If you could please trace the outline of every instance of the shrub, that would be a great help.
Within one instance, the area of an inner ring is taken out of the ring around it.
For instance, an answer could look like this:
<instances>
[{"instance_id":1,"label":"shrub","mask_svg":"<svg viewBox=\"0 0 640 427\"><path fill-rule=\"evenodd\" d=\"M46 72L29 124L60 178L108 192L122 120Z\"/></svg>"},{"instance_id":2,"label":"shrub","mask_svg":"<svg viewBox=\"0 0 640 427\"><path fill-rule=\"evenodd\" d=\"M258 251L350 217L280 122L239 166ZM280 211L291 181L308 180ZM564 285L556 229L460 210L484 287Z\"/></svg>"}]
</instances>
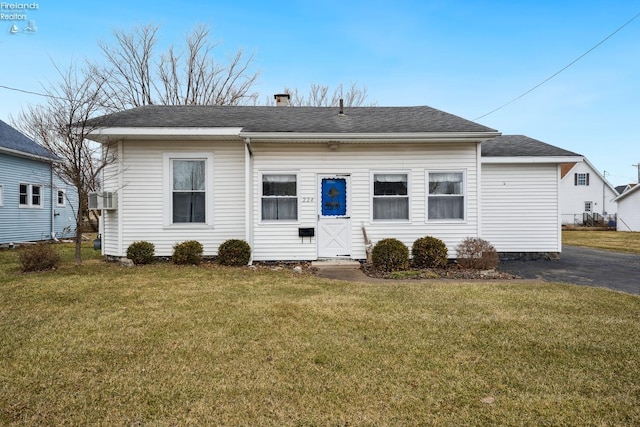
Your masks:
<instances>
[{"instance_id":1,"label":"shrub","mask_svg":"<svg viewBox=\"0 0 640 427\"><path fill-rule=\"evenodd\" d=\"M37 244L35 245L28 245L22 246L19 250L19 262L23 272L43 271L59 266L61 260L58 252L52 244Z\"/></svg>"},{"instance_id":2,"label":"shrub","mask_svg":"<svg viewBox=\"0 0 640 427\"><path fill-rule=\"evenodd\" d=\"M248 264L251 256L251 249L249 245L246 241L237 239L231 239L224 242L219 246L218 253L218 262L223 265L230 266L242 266Z\"/></svg>"},{"instance_id":3,"label":"shrub","mask_svg":"<svg viewBox=\"0 0 640 427\"><path fill-rule=\"evenodd\" d=\"M418 268L440 268L446 266L448 257L448 251L444 242L437 238L431 236L428 236L417 239L412 246L412 261L414 266Z\"/></svg>"},{"instance_id":4,"label":"shrub","mask_svg":"<svg viewBox=\"0 0 640 427\"><path fill-rule=\"evenodd\" d=\"M457 247L457 260L458 264L465 268L486 270L495 268L499 262L499 257L494 247L487 241L480 238L465 238Z\"/></svg>"},{"instance_id":5,"label":"shrub","mask_svg":"<svg viewBox=\"0 0 640 427\"><path fill-rule=\"evenodd\" d=\"M202 260L203 247L201 243L192 239L191 241L185 241L181 243L174 245L173 250L172 261L176 264L186 264L199 265Z\"/></svg>"},{"instance_id":6,"label":"shrub","mask_svg":"<svg viewBox=\"0 0 640 427\"><path fill-rule=\"evenodd\" d=\"M127 249L127 258L131 259L135 264L149 264L154 261L155 251L155 246L153 243L145 241L136 241L130 245Z\"/></svg>"},{"instance_id":7,"label":"shrub","mask_svg":"<svg viewBox=\"0 0 640 427\"><path fill-rule=\"evenodd\" d=\"M388 272L403 270L407 269L409 264L409 251L406 245L400 241L394 238L386 238L376 243L372 250L372 262L375 269Z\"/></svg>"}]
</instances>

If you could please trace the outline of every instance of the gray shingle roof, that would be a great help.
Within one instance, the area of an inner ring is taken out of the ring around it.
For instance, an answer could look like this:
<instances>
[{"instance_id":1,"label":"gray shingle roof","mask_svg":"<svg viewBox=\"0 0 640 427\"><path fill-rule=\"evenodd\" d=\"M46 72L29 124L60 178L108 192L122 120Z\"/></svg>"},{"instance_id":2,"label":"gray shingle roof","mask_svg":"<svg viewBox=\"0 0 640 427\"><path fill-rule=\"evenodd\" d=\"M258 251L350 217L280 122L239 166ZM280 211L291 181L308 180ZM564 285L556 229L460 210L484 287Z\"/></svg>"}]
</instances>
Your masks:
<instances>
[{"instance_id":1,"label":"gray shingle roof","mask_svg":"<svg viewBox=\"0 0 640 427\"><path fill-rule=\"evenodd\" d=\"M53 160L58 160L58 157L53 154L48 150L38 144L14 128L0 119L0 148L4 148L10 150L19 152L28 155L41 157Z\"/></svg>"},{"instance_id":2,"label":"gray shingle roof","mask_svg":"<svg viewBox=\"0 0 640 427\"><path fill-rule=\"evenodd\" d=\"M483 141L481 145L482 157L550 157L581 156L581 155L540 141L523 135L503 135L489 140Z\"/></svg>"},{"instance_id":3,"label":"gray shingle roof","mask_svg":"<svg viewBox=\"0 0 640 427\"><path fill-rule=\"evenodd\" d=\"M241 127L244 132L289 132L312 133L407 133L470 132L496 132L495 130L451 114L427 106L407 107L345 107L344 114L340 116L338 107L287 107L257 106L145 106L97 118L90 122L90 126L112 127Z\"/></svg>"}]
</instances>

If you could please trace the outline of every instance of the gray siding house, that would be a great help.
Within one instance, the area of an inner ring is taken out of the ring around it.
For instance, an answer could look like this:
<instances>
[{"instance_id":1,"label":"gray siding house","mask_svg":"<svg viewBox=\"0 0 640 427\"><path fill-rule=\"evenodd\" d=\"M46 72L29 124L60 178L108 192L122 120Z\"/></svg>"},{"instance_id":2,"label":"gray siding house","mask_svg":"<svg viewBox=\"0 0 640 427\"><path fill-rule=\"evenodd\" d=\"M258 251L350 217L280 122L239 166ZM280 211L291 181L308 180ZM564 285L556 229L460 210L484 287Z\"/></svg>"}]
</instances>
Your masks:
<instances>
[{"instance_id":1,"label":"gray siding house","mask_svg":"<svg viewBox=\"0 0 640 427\"><path fill-rule=\"evenodd\" d=\"M75 235L76 222L75 217L78 203L77 190L72 186L67 185L54 173L53 164L60 159L6 123L0 120L0 244L28 242L70 237Z\"/></svg>"},{"instance_id":2,"label":"gray siding house","mask_svg":"<svg viewBox=\"0 0 640 427\"><path fill-rule=\"evenodd\" d=\"M487 238L501 253L560 253L559 164L582 159L579 155L529 138L500 136L498 131L430 107L359 107L157 106L146 106L94 119L92 138L107 147L118 159L104 170L103 190L116 195L117 204L102 212L102 253L111 256L125 256L128 246L139 239L153 242L158 256L169 256L175 243L193 239L203 243L205 255L216 255L219 245L227 239L240 238L251 244L254 260L314 260L328 258L366 259L366 243L363 230L372 244L386 237L396 237L410 247L417 238L429 235L443 240L454 258L456 246L467 237Z\"/></svg>"}]
</instances>

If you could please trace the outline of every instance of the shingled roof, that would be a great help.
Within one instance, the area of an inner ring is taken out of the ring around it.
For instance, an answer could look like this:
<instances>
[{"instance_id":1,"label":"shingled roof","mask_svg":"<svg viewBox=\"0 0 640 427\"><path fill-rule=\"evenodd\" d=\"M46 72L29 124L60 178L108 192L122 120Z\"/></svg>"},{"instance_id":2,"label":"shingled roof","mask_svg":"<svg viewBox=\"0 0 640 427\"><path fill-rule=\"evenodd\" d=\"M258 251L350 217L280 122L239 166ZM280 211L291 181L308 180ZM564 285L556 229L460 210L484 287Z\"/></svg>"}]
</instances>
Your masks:
<instances>
[{"instance_id":1,"label":"shingled roof","mask_svg":"<svg viewBox=\"0 0 640 427\"><path fill-rule=\"evenodd\" d=\"M566 157L581 156L581 155L540 141L523 135L503 135L482 142L481 147L482 157Z\"/></svg>"},{"instance_id":2,"label":"shingled roof","mask_svg":"<svg viewBox=\"0 0 640 427\"><path fill-rule=\"evenodd\" d=\"M407 107L345 107L343 115L338 107L284 107L262 106L160 106L152 105L132 109L93 119L88 125L105 128L113 127L118 128L216 128L242 128L242 132L340 133L397 133L498 132L493 129L448 113L427 106Z\"/></svg>"},{"instance_id":3,"label":"shingled roof","mask_svg":"<svg viewBox=\"0 0 640 427\"><path fill-rule=\"evenodd\" d=\"M8 151L32 157L37 157L52 160L58 160L59 158L46 149L35 142L8 124L1 120L0 121L0 151Z\"/></svg>"}]
</instances>

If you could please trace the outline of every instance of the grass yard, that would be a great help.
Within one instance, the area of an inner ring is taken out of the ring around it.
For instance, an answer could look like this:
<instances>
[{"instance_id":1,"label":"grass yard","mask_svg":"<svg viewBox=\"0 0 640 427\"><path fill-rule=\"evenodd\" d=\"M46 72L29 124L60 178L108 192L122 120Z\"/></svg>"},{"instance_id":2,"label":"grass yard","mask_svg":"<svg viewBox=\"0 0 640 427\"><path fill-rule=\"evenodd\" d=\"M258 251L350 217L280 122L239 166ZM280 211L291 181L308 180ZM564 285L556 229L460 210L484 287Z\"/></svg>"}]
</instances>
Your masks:
<instances>
[{"instance_id":1,"label":"grass yard","mask_svg":"<svg viewBox=\"0 0 640 427\"><path fill-rule=\"evenodd\" d=\"M417 425L451 426L470 425L558 426L563 425L623 426L640 425L640 297L601 289L529 281L353 283L326 280L307 274L297 275L288 270L222 268L217 266L181 267L165 264L128 268L91 259L76 267L64 247L66 263L56 271L20 274L15 251L0 251L0 425L94 425L127 426L220 425L300 426Z\"/></svg>"},{"instance_id":2,"label":"grass yard","mask_svg":"<svg viewBox=\"0 0 640 427\"><path fill-rule=\"evenodd\" d=\"M640 232L597 231L583 230L563 230L562 235L562 241L563 245L568 245L588 247L629 253L640 254Z\"/></svg>"}]
</instances>

